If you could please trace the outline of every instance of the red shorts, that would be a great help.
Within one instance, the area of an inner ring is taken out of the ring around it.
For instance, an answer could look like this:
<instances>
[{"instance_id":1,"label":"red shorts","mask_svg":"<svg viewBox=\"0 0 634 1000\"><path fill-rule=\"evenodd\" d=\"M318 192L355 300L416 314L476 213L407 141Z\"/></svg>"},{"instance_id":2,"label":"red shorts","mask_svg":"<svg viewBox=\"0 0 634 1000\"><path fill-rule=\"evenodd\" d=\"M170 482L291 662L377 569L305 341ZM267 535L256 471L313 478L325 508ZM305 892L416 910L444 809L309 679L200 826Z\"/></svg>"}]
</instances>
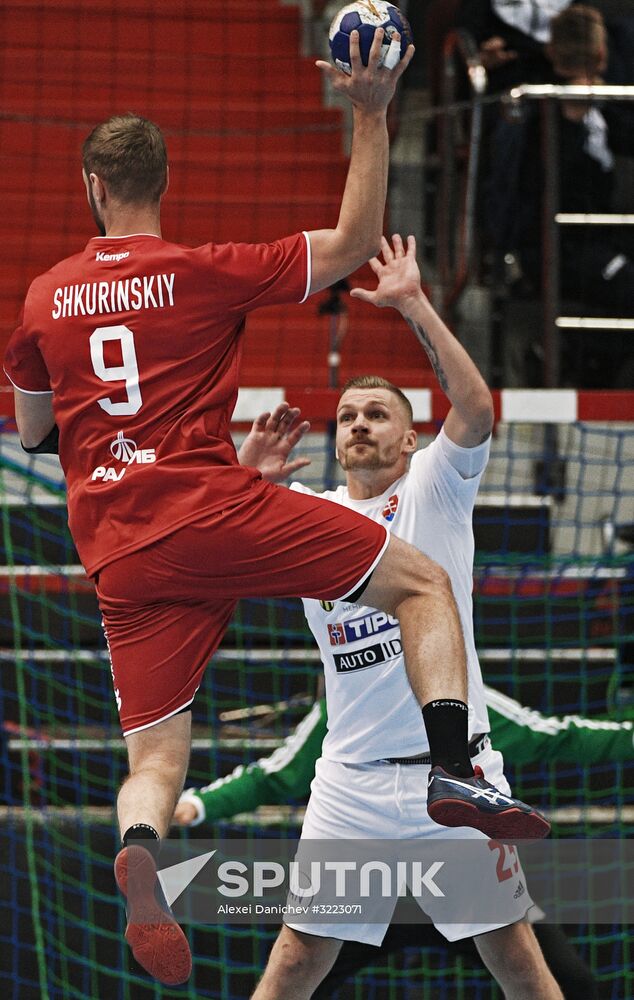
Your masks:
<instances>
[{"instance_id":1,"label":"red shorts","mask_svg":"<svg viewBox=\"0 0 634 1000\"><path fill-rule=\"evenodd\" d=\"M323 600L344 599L362 587L383 554L389 538L385 527L337 504L258 481L248 499L230 510L205 517L142 549L104 566L95 581L110 653L116 699L124 735L150 727L187 707L193 700L209 660L220 644L238 599L245 597L308 597Z\"/></svg>"}]
</instances>

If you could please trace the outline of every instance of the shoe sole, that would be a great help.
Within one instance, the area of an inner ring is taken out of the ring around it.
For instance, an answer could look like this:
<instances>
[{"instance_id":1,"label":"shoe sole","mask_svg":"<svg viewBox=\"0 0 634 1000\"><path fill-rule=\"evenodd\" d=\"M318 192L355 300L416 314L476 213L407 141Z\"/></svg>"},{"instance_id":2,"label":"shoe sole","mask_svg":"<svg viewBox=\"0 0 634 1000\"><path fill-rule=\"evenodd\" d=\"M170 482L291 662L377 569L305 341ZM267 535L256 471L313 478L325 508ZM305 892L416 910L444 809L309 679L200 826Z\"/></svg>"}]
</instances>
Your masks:
<instances>
[{"instance_id":1,"label":"shoe sole","mask_svg":"<svg viewBox=\"0 0 634 1000\"><path fill-rule=\"evenodd\" d=\"M120 851L115 860L114 873L118 887L128 904L128 922L125 937L137 962L154 978L165 985L178 985L187 981L192 971L192 960L188 941L179 925L158 903L154 894L157 878L156 866L151 854L144 847L132 846ZM130 878L134 882L133 900L128 899L128 884Z\"/></svg>"},{"instance_id":2,"label":"shoe sole","mask_svg":"<svg viewBox=\"0 0 634 1000\"><path fill-rule=\"evenodd\" d=\"M536 812L526 813L515 807L496 814L483 812L474 805L467 802L458 802L454 799L439 799L428 805L428 815L438 824L449 827L467 826L479 830L490 838L502 842L514 842L526 839L542 839L548 835L551 827L547 820Z\"/></svg>"}]
</instances>

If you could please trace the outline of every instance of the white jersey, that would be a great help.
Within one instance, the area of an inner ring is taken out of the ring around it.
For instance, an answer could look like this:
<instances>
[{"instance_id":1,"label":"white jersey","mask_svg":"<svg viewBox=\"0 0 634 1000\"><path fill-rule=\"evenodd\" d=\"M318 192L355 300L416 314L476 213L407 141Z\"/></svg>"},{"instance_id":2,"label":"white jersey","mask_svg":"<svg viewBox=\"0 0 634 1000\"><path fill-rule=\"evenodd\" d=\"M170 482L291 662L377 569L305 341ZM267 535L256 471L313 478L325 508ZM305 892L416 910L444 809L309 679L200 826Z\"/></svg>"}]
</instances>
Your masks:
<instances>
[{"instance_id":1,"label":"white jersey","mask_svg":"<svg viewBox=\"0 0 634 1000\"><path fill-rule=\"evenodd\" d=\"M323 744L322 756L333 761L362 763L394 756L411 756L427 753L429 746L421 711L406 676L398 620L371 607L342 601L333 604L305 598L304 608L307 621L319 646L324 667L329 729ZM319 494L296 482L290 488L323 497L357 511L385 525L394 535L411 543L443 567L450 576L464 634L468 669L469 737L489 730L481 671L475 647L472 612L473 548L472 512L480 480L488 460L490 440L475 448L464 449L452 443L442 430L434 441L413 456L409 471L378 497L352 501L345 486Z\"/></svg>"}]
</instances>

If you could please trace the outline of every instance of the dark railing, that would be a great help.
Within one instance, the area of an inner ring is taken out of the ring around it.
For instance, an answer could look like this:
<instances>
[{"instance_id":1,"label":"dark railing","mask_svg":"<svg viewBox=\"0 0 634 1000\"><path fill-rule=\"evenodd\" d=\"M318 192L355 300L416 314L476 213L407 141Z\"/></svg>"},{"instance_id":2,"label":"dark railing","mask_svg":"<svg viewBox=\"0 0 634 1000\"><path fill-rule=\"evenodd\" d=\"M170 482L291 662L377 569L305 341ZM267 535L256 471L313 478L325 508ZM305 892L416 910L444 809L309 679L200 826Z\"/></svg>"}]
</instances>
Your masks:
<instances>
[{"instance_id":1,"label":"dark railing","mask_svg":"<svg viewBox=\"0 0 634 1000\"><path fill-rule=\"evenodd\" d=\"M559 335L561 329L634 329L634 317L608 318L599 317L561 316L560 289L560 248L559 234L561 225L634 225L634 215L621 213L608 214L602 213L569 214L559 212L559 141L557 103L562 100L576 101L600 100L604 102L634 100L634 86L594 85L590 86L568 85L520 85L501 97L506 106L518 105L525 100L537 100L541 102L542 131L542 161L544 165L544 187L542 233L543 259L544 263L542 275L543 313L544 386L555 387L559 384Z\"/></svg>"},{"instance_id":2,"label":"dark railing","mask_svg":"<svg viewBox=\"0 0 634 1000\"><path fill-rule=\"evenodd\" d=\"M518 112L525 101L540 101L542 149L544 177L542 232L543 267L542 276L543 312L543 385L556 388L559 380L560 330L565 329L607 329L634 330L634 317L561 316L559 239L560 227L578 225L634 226L634 213L564 213L559 211L559 141L557 105L561 101L634 101L634 86L592 85L521 85L502 95L485 95L487 80L486 72L480 61L476 44L468 33L454 30L447 37L444 44L442 104L426 113L439 123L439 152L440 160L436 238L439 286L442 290L438 305L445 314L450 310L474 275L475 259L474 249L477 189L482 150L482 119L485 105L499 103ZM468 79L471 93L468 100L456 101L457 56L461 60ZM468 113L468 126L464 125L464 112Z\"/></svg>"},{"instance_id":3,"label":"dark railing","mask_svg":"<svg viewBox=\"0 0 634 1000\"><path fill-rule=\"evenodd\" d=\"M468 32L456 29L446 36L443 48L442 89L442 103L439 121L439 143L440 165L438 210L436 214L439 283L444 292L442 306L446 311L455 303L466 285L473 265L476 196L480 159L482 132L482 104L480 99L487 89L487 73L480 60L477 44ZM462 184L458 178L458 156L465 143L459 132L459 115L465 106L462 102L456 103L457 54L462 58L473 99L470 108L468 141L465 149L466 163Z\"/></svg>"}]
</instances>

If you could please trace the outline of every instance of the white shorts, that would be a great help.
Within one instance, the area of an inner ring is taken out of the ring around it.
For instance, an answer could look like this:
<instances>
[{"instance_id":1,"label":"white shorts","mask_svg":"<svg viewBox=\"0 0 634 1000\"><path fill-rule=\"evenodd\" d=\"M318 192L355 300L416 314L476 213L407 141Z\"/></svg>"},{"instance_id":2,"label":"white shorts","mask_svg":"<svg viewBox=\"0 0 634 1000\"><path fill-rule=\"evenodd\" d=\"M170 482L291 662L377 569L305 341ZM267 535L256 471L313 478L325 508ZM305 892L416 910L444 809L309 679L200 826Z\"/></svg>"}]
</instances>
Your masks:
<instances>
[{"instance_id":1,"label":"white shorts","mask_svg":"<svg viewBox=\"0 0 634 1000\"><path fill-rule=\"evenodd\" d=\"M469 827L449 828L438 825L429 818L425 807L429 765L404 765L375 762L359 764L346 764L321 758L317 763L300 841L337 840L388 840L489 841L483 833ZM453 941L491 931L523 919L533 904L526 888L526 880L515 848L500 848L483 851L478 876L480 887L486 892L488 913L503 911L504 919L498 922L458 922L466 909L477 913L477 901L472 898L454 901L456 916L447 923L447 907L443 905L441 917L434 898L416 901L447 940ZM381 922L361 923L302 923L288 918L284 921L293 929L313 935L380 945L391 919L382 908ZM472 760L482 767L487 779L506 794L510 794L510 788L504 776L502 755L489 746Z\"/></svg>"}]
</instances>

